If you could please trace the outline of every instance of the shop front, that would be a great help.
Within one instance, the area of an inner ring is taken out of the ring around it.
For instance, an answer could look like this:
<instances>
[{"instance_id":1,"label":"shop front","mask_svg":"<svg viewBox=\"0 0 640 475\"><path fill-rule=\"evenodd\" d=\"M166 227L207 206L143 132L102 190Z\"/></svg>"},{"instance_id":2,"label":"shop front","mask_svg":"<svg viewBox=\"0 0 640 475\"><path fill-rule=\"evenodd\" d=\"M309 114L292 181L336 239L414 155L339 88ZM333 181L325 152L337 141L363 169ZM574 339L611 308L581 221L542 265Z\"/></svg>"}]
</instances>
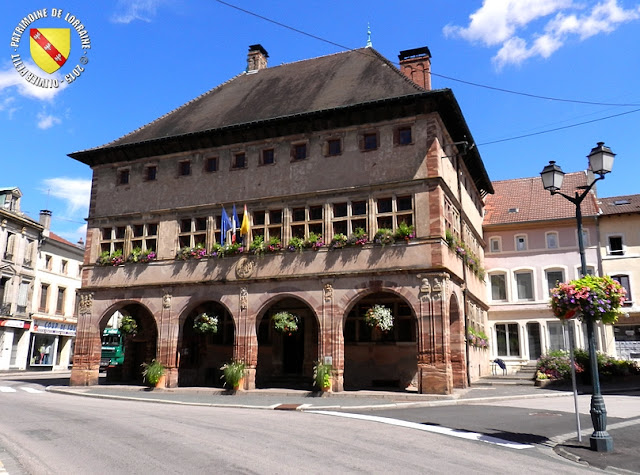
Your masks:
<instances>
[{"instance_id":1,"label":"shop front","mask_svg":"<svg viewBox=\"0 0 640 475\"><path fill-rule=\"evenodd\" d=\"M30 322L22 320L12 319L0 319L0 370L21 369L25 369L26 354L28 350L28 346Z\"/></svg>"},{"instance_id":2,"label":"shop front","mask_svg":"<svg viewBox=\"0 0 640 475\"><path fill-rule=\"evenodd\" d=\"M34 319L31 334L31 341L28 368L32 369L51 370L67 369L72 359L72 354L73 340L76 334L76 324L63 322Z\"/></svg>"}]
</instances>

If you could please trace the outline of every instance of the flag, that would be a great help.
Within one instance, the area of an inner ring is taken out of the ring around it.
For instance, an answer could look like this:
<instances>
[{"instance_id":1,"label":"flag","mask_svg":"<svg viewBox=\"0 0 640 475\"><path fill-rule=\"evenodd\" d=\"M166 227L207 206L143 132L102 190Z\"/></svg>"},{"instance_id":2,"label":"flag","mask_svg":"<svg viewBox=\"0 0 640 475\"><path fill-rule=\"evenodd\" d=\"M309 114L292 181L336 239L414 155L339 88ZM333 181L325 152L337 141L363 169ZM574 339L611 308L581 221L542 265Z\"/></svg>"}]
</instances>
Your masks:
<instances>
[{"instance_id":1,"label":"flag","mask_svg":"<svg viewBox=\"0 0 640 475\"><path fill-rule=\"evenodd\" d=\"M232 235L232 243L236 243L236 231L239 224L239 220L237 215L235 203L234 202L233 207L231 220L232 226L231 225Z\"/></svg>"},{"instance_id":2,"label":"flag","mask_svg":"<svg viewBox=\"0 0 640 475\"><path fill-rule=\"evenodd\" d=\"M232 224L227 214L225 209L222 206L221 225L221 237L222 245L225 245L227 241L227 235L228 231L232 228Z\"/></svg>"},{"instance_id":3,"label":"flag","mask_svg":"<svg viewBox=\"0 0 640 475\"><path fill-rule=\"evenodd\" d=\"M248 235L249 231L249 222L246 204L244 206L244 211L240 232L241 235Z\"/></svg>"}]
</instances>

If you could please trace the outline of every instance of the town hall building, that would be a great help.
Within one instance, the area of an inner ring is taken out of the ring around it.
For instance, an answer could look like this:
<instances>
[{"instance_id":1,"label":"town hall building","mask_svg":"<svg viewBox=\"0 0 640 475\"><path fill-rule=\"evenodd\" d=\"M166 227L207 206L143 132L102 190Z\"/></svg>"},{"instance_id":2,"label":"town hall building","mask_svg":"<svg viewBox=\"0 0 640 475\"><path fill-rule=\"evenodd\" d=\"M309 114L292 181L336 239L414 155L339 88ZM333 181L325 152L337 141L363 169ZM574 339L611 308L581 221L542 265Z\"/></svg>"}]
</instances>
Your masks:
<instances>
[{"instance_id":1,"label":"town hall building","mask_svg":"<svg viewBox=\"0 0 640 475\"><path fill-rule=\"evenodd\" d=\"M71 385L98 384L102 332L115 312L135 320L138 330L126 338L122 380L139 381L141 364L156 359L167 368L166 386L221 386L220 368L226 361L241 360L248 365L244 388L295 387L311 389L314 362L331 362L333 391L385 388L447 394L487 373L489 354L483 345L468 345L467 335L488 332L486 291L483 279L483 197L494 190L452 90L431 90L430 53L427 47L400 52L400 70L371 47L270 67L266 50L260 44L249 47L246 71L156 120L108 144L69 155L92 168L93 176ZM386 332L367 324L366 313L377 304L389 308L393 316L393 328ZM296 332L276 332L271 316L284 310L299 319ZM218 318L218 332L207 336L194 331L194 320L204 313ZM236 208L235 233L226 229Z\"/></svg>"}]
</instances>

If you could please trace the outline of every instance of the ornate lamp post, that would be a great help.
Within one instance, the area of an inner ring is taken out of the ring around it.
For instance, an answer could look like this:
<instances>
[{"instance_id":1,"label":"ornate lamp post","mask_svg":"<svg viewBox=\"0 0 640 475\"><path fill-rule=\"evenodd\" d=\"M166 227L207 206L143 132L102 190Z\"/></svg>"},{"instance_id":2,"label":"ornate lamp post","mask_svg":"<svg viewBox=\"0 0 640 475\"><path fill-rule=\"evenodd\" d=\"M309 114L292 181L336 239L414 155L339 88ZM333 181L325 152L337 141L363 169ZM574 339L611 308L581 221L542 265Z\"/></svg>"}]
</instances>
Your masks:
<instances>
[{"instance_id":1,"label":"ornate lamp post","mask_svg":"<svg viewBox=\"0 0 640 475\"><path fill-rule=\"evenodd\" d=\"M604 175L611 171L615 155L610 148L605 146L603 142L598 142L597 146L593 148L588 156L590 172L599 176L586 186L578 187L583 192L576 191L573 197L560 192L564 175L562 169L551 160L541 173L543 187L553 195L557 194L574 203L576 210L576 216L578 232L578 241L581 264L581 275L585 276L587 272L583 238L581 203L597 181L604 179ZM593 320L586 318L586 322L592 382L593 387L590 410L594 431L590 438L591 449L595 451L609 452L613 450L613 440L606 430L606 408L601 394L596 351L596 346Z\"/></svg>"}]
</instances>

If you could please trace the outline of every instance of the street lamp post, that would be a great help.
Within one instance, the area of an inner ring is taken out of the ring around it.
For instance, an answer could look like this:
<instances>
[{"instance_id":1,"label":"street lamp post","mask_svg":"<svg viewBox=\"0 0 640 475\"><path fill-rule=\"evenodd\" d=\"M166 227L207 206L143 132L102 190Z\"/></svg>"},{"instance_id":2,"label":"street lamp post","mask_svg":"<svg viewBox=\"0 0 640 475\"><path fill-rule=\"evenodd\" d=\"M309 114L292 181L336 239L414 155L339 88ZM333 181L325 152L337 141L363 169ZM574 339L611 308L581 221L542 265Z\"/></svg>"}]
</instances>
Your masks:
<instances>
[{"instance_id":1,"label":"street lamp post","mask_svg":"<svg viewBox=\"0 0 640 475\"><path fill-rule=\"evenodd\" d=\"M593 148L588 156L590 172L599 176L586 185L578 188L583 192L576 191L574 196L567 195L559 191L562 185L564 174L561 168L552 161L540 172L544 188L553 195L557 194L574 203L576 210L578 241L581 264L581 275L585 276L587 272L583 238L581 203L597 181L604 179L604 175L611 171L615 155L610 148L605 146L603 142L598 142L597 146ZM601 392L598 370L595 335L593 320L586 318L586 323L592 382L593 387L590 410L594 431L590 438L590 446L593 451L609 452L613 450L613 440L606 430L607 416L605 404Z\"/></svg>"}]
</instances>

